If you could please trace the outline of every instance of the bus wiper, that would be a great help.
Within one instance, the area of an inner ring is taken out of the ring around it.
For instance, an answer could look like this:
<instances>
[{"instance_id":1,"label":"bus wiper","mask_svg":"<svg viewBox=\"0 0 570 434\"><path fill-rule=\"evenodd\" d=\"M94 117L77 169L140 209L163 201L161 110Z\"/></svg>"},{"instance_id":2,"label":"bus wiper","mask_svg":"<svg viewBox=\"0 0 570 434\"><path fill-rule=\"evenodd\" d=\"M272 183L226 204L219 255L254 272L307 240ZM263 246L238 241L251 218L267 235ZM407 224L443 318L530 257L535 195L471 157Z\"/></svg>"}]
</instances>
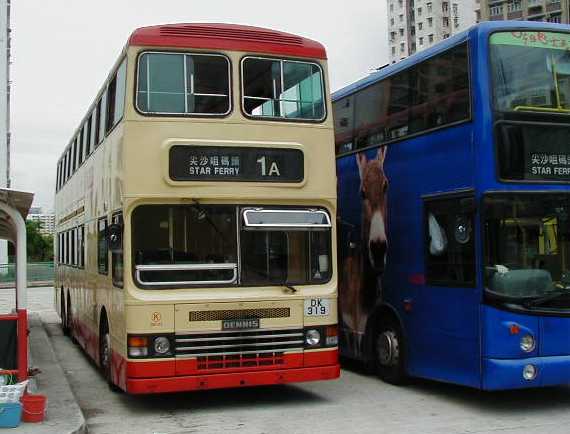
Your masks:
<instances>
[{"instance_id":1,"label":"bus wiper","mask_svg":"<svg viewBox=\"0 0 570 434\"><path fill-rule=\"evenodd\" d=\"M560 298L564 296L570 296L570 291L566 290L560 290L544 296L526 302L524 306L530 307L534 307L542 305L550 301Z\"/></svg>"},{"instance_id":2,"label":"bus wiper","mask_svg":"<svg viewBox=\"0 0 570 434\"><path fill-rule=\"evenodd\" d=\"M192 199L193 203L192 207L195 207L198 211L198 220L204 220L213 228L217 235L219 235L223 243L226 244L226 240L223 234L212 220L206 210L201 206L200 202L196 199Z\"/></svg>"},{"instance_id":3,"label":"bus wiper","mask_svg":"<svg viewBox=\"0 0 570 434\"><path fill-rule=\"evenodd\" d=\"M287 283L287 280L284 280L281 284L286 290L285 292L292 294L297 293L298 291L298 289L292 286Z\"/></svg>"}]
</instances>

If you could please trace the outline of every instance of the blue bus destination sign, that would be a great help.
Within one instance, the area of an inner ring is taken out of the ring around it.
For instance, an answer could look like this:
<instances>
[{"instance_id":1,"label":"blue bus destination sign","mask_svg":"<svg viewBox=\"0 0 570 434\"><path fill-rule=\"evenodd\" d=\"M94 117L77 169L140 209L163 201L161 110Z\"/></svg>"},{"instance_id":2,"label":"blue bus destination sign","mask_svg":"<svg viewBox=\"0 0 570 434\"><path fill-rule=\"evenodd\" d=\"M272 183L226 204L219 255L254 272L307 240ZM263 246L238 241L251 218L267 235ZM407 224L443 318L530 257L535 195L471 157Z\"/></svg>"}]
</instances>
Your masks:
<instances>
[{"instance_id":1,"label":"blue bus destination sign","mask_svg":"<svg viewBox=\"0 0 570 434\"><path fill-rule=\"evenodd\" d=\"M570 141L570 128L565 125L552 124L547 128L541 125L502 123L499 127L498 157L500 165L501 179L534 182L548 181L570 183L570 152L568 148Z\"/></svg>"},{"instance_id":2,"label":"blue bus destination sign","mask_svg":"<svg viewBox=\"0 0 570 434\"><path fill-rule=\"evenodd\" d=\"M186 145L176 145L171 147L169 158L169 177L175 181L240 181L263 182L279 182L296 183L304 180L304 163L303 154L300 150L294 149L247 147L190 146Z\"/></svg>"}]
</instances>

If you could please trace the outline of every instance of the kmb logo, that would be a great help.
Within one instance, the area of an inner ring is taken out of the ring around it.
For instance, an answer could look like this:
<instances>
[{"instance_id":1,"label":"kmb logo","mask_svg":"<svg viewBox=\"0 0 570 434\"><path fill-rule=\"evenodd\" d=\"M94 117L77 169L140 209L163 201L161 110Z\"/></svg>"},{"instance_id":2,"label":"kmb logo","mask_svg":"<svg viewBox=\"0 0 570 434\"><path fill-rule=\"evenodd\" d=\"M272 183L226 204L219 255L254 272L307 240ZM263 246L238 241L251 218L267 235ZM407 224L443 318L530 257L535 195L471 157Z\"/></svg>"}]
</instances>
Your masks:
<instances>
[{"instance_id":1,"label":"kmb logo","mask_svg":"<svg viewBox=\"0 0 570 434\"><path fill-rule=\"evenodd\" d=\"M159 324L161 321L161 316L160 312L153 312L151 316L151 322L155 325Z\"/></svg>"}]
</instances>

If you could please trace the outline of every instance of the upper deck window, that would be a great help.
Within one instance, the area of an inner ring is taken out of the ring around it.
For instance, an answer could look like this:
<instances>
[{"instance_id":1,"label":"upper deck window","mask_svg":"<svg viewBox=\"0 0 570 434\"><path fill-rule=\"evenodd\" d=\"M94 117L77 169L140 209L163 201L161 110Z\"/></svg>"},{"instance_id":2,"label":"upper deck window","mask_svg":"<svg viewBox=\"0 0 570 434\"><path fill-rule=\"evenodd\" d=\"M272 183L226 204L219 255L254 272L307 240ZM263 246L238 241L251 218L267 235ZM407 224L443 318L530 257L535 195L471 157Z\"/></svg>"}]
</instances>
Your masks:
<instances>
[{"instance_id":1,"label":"upper deck window","mask_svg":"<svg viewBox=\"0 0 570 434\"><path fill-rule=\"evenodd\" d=\"M519 112L523 111L570 114L570 50L570 34L538 31L518 31L514 32L499 32L492 35L490 40L491 48L492 71L494 82L494 103L497 110L503 112Z\"/></svg>"},{"instance_id":2,"label":"upper deck window","mask_svg":"<svg viewBox=\"0 0 570 434\"><path fill-rule=\"evenodd\" d=\"M322 68L317 64L305 62L260 58L244 58L242 65L243 93L243 108L246 114L250 116L268 118L277 118L320 121L325 118L325 105Z\"/></svg>"},{"instance_id":3,"label":"upper deck window","mask_svg":"<svg viewBox=\"0 0 570 434\"><path fill-rule=\"evenodd\" d=\"M173 53L145 53L140 56L138 66L138 79L136 105L139 111L149 114L180 114L203 115L224 115L230 113L230 64L226 57L219 55Z\"/></svg>"},{"instance_id":4,"label":"upper deck window","mask_svg":"<svg viewBox=\"0 0 570 434\"><path fill-rule=\"evenodd\" d=\"M462 43L395 74L391 75L339 100L334 102L336 154L343 154L379 145L462 122L470 119L470 96L468 43Z\"/></svg>"}]
</instances>

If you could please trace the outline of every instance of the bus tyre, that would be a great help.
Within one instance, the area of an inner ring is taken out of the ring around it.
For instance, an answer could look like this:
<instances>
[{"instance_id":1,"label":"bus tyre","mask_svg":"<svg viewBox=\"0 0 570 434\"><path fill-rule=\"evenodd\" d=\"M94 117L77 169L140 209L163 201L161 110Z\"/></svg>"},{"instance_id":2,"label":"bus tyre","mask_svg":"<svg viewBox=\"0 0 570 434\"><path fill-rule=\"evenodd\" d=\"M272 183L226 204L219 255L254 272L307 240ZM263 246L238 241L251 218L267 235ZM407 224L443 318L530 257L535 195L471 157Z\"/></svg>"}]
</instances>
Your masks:
<instances>
[{"instance_id":1,"label":"bus tyre","mask_svg":"<svg viewBox=\"0 0 570 434\"><path fill-rule=\"evenodd\" d=\"M67 332L67 337L68 335L73 344L77 344L78 343L74 336L73 332L73 321L70 295L68 295L67 302L67 306L65 312L65 314L66 320L65 320Z\"/></svg>"},{"instance_id":2,"label":"bus tyre","mask_svg":"<svg viewBox=\"0 0 570 434\"><path fill-rule=\"evenodd\" d=\"M110 390L114 392L119 392L122 390L113 383L111 373L111 340L109 331L107 323L105 322L100 334L99 353L100 361L100 365L101 371L105 379L108 384Z\"/></svg>"},{"instance_id":3,"label":"bus tyre","mask_svg":"<svg viewBox=\"0 0 570 434\"><path fill-rule=\"evenodd\" d=\"M67 326L67 320L65 308L65 297L63 291L61 291L60 300L60 309L61 327L63 335L68 336L69 332L69 328Z\"/></svg>"},{"instance_id":4,"label":"bus tyre","mask_svg":"<svg viewBox=\"0 0 570 434\"><path fill-rule=\"evenodd\" d=\"M380 324L374 339L375 361L377 374L385 382L396 385L401 385L405 383L406 377L404 366L404 358L402 334L399 325L393 321L388 321Z\"/></svg>"}]
</instances>

